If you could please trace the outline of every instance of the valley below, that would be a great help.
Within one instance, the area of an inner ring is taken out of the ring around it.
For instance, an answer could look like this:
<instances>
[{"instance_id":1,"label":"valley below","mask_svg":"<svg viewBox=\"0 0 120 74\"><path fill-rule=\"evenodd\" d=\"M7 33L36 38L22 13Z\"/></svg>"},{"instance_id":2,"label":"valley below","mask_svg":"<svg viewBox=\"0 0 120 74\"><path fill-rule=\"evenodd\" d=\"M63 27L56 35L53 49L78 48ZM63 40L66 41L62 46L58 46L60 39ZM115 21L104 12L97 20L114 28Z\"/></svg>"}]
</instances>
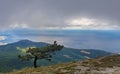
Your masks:
<instances>
[{"instance_id":1,"label":"valley below","mask_svg":"<svg viewBox=\"0 0 120 74\"><path fill-rule=\"evenodd\" d=\"M93 49L77 49L64 47L61 51L57 51L53 56L51 62L44 60L38 60L38 68L33 68L33 60L27 61L21 61L18 57L19 54L23 54L24 48L31 47L42 47L50 44L46 43L40 42L33 42L29 40L23 40L13 43L2 46L0 46L0 70L1 74L91 74L89 73L93 74L93 72L100 74L99 72L103 72L101 73L103 74L109 71L110 73L107 74L109 74L113 72L116 71L116 72L120 70L117 69L120 69L118 63L117 65L115 64L119 62L114 63L110 63L110 59L103 59L107 61L104 61L105 63L100 62L98 58L100 57L103 60L102 56L103 57L113 55L113 53L101 50ZM22 49L17 49L20 48ZM95 59L96 58L98 59Z\"/></svg>"}]
</instances>

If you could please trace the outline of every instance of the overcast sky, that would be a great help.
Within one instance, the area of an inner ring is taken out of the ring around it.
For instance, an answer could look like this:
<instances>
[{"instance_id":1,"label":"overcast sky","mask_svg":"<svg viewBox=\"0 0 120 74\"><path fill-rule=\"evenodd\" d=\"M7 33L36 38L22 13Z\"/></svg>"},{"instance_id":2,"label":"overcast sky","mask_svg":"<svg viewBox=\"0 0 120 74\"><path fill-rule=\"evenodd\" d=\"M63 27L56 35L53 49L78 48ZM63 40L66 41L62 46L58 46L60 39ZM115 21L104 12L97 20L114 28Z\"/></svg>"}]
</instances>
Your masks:
<instances>
[{"instance_id":1,"label":"overcast sky","mask_svg":"<svg viewBox=\"0 0 120 74\"><path fill-rule=\"evenodd\" d=\"M120 52L119 48L120 48L119 43L120 45L120 0L0 0L0 45L4 45L8 43L14 42L25 39L33 40L34 41L52 43L56 39L59 43L64 45L68 47L77 48L86 48L97 49L101 49L114 52Z\"/></svg>"},{"instance_id":2,"label":"overcast sky","mask_svg":"<svg viewBox=\"0 0 120 74\"><path fill-rule=\"evenodd\" d=\"M120 0L0 0L0 28L2 29L11 28L15 28L17 27L22 28L26 28L45 29L79 29L120 29L120 14L119 16L120 10Z\"/></svg>"}]
</instances>

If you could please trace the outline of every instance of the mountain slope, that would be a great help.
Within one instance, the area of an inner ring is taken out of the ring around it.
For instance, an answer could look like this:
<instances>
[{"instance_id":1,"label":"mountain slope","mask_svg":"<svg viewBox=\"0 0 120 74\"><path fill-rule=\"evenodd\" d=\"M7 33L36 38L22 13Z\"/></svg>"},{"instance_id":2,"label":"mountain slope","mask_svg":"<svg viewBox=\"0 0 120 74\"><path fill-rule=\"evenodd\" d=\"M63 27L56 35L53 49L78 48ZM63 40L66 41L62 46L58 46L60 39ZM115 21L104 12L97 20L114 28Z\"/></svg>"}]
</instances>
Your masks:
<instances>
[{"instance_id":1,"label":"mountain slope","mask_svg":"<svg viewBox=\"0 0 120 74\"><path fill-rule=\"evenodd\" d=\"M0 66L0 71L7 72L5 71L10 71L14 69L20 69L24 67L32 67L33 65L32 60L30 61L22 61L22 62L18 59L17 55L21 54L19 53L21 52L17 50L16 47L19 47L23 48L35 46L38 47L42 47L48 45L47 43L39 42L34 42L27 40L22 40L20 41L6 45L2 46L0 46L0 64L1 68ZM98 56L106 56L111 54L111 53L104 51L100 50L88 49L78 49L66 48L67 47L63 48L64 49L56 53L56 55L53 55L53 58L51 62L50 62L43 60L38 61L38 64L39 66L44 65L49 65L58 63L67 62L78 60L83 60L89 58L94 58Z\"/></svg>"},{"instance_id":2,"label":"mountain slope","mask_svg":"<svg viewBox=\"0 0 120 74\"><path fill-rule=\"evenodd\" d=\"M25 73L34 74L120 74L120 62L119 64L120 60L120 55L116 54L115 54L113 55L112 55L104 57L97 58L93 59L89 59L81 61L77 61L66 63L59 64L48 66L41 67L37 68L25 68L21 70L12 72L10 73L14 74L27 74ZM107 60L112 60L110 61ZM116 60L118 61L115 61Z\"/></svg>"},{"instance_id":3,"label":"mountain slope","mask_svg":"<svg viewBox=\"0 0 120 74\"><path fill-rule=\"evenodd\" d=\"M33 42L29 40L23 40L13 43L1 46L0 47L0 51L13 51L11 50L15 51L16 49L16 47L22 47L22 48L34 46L39 47L41 47L49 44L41 42Z\"/></svg>"}]
</instances>

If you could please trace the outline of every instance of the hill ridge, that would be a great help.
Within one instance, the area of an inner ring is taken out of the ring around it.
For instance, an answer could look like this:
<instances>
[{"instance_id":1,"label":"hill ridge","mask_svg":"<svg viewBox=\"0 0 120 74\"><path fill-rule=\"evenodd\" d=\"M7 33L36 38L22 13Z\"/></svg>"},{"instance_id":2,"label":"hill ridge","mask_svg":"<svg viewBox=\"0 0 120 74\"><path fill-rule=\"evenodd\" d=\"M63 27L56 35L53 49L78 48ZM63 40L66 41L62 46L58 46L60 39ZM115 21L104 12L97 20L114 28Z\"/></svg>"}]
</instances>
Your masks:
<instances>
[{"instance_id":1,"label":"hill ridge","mask_svg":"<svg viewBox=\"0 0 120 74\"><path fill-rule=\"evenodd\" d=\"M20 69L26 67L31 67L33 66L32 61L32 60L30 61L22 62L19 60L18 60L17 56L22 53L16 49L16 47L20 47L23 48L35 46L38 47L42 47L48 45L47 43L35 42L30 41L30 42L26 40L22 40L24 41L19 41L15 43L10 44L5 46L0 46L0 60L2 60L0 64L1 68L0 66L0 71L4 72L13 70L14 69ZM100 50L90 50L88 49L84 51L86 51L90 53L91 54L87 54L79 51L81 51L81 49L65 48L67 47L63 48L64 49L58 52L55 53L57 54L53 56L52 61L53 62L47 62L44 60L42 60L38 61L38 65L42 65L42 66L55 64L60 63L68 62L76 60L83 60L89 58L94 58L98 56L106 56L112 54L112 53Z\"/></svg>"}]
</instances>

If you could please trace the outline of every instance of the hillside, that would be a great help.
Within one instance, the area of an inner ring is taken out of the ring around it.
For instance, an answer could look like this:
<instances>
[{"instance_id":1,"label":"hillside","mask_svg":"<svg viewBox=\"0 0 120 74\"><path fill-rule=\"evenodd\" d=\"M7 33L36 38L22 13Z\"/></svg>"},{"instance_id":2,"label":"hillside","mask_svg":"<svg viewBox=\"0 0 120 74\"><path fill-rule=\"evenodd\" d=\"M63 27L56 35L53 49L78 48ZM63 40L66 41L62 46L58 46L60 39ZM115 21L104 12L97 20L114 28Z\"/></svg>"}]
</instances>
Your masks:
<instances>
[{"instance_id":1,"label":"hillside","mask_svg":"<svg viewBox=\"0 0 120 74\"><path fill-rule=\"evenodd\" d=\"M33 62L32 60L30 61L23 61L21 62L18 58L17 56L22 53L16 49L16 47L20 47L23 48L35 46L38 47L42 47L48 45L48 43L38 42L34 42L27 40L22 40L20 41L6 45L2 46L0 46L0 61L1 59L0 64L0 72L6 72L11 71L15 69L21 69L25 67L31 67L33 66ZM67 47L63 48L63 50L56 53L53 57L52 61L50 62L43 60L38 61L38 65L41 66L46 66L59 63L69 62L77 60L82 60L90 58L94 58L99 56L103 57L101 56L106 56L112 54L112 53L101 50L89 49L80 49L66 48Z\"/></svg>"},{"instance_id":2,"label":"hillside","mask_svg":"<svg viewBox=\"0 0 120 74\"><path fill-rule=\"evenodd\" d=\"M27 74L25 73L34 74L120 74L120 62L119 64L120 60L120 55L115 54L115 55L108 56L106 57L102 57L93 59L89 59L82 61L76 61L67 63L59 64L48 66L41 67L37 68L25 68L21 70L12 72L9 74ZM112 61L109 61L110 60Z\"/></svg>"}]
</instances>

